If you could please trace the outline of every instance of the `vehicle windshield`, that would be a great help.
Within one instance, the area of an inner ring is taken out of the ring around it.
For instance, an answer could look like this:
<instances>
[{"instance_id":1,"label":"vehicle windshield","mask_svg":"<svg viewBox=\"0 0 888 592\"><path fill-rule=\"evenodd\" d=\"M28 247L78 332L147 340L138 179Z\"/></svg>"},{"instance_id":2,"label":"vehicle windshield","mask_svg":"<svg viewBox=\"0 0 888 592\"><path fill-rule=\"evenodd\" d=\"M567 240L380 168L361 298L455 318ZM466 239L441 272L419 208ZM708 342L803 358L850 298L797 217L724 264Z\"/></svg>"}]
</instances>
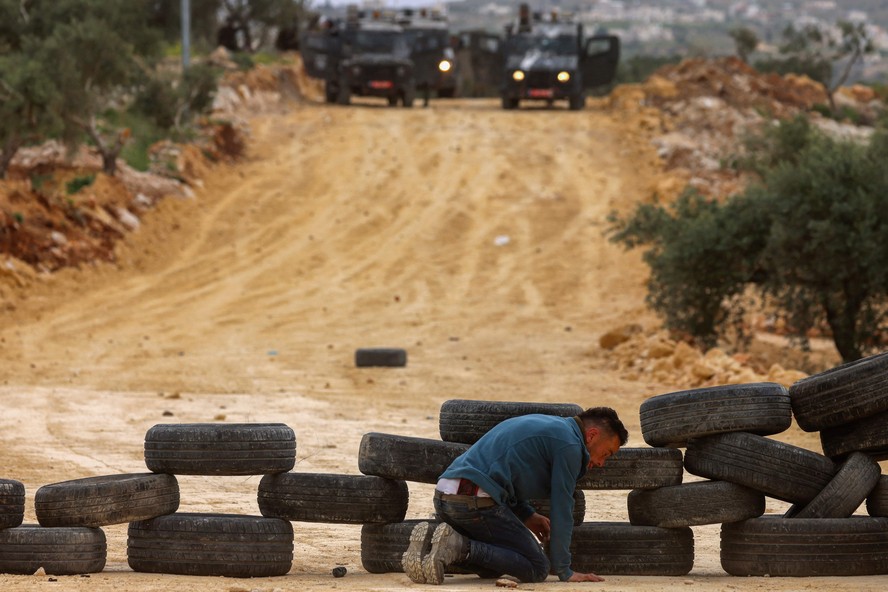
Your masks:
<instances>
[{"instance_id":1,"label":"vehicle windshield","mask_svg":"<svg viewBox=\"0 0 888 592\"><path fill-rule=\"evenodd\" d=\"M442 50L449 45L447 31L439 29L431 29L407 28L404 33L408 41L414 52L424 52L429 51Z\"/></svg>"},{"instance_id":2,"label":"vehicle windshield","mask_svg":"<svg viewBox=\"0 0 888 592\"><path fill-rule=\"evenodd\" d=\"M395 31L357 31L352 44L353 51L356 53L369 53L392 54L400 56L405 56L409 54L408 46L404 37L403 33Z\"/></svg>"},{"instance_id":3,"label":"vehicle windshield","mask_svg":"<svg viewBox=\"0 0 888 592\"><path fill-rule=\"evenodd\" d=\"M522 54L535 49L541 51L558 55L576 55L578 51L578 43L576 35L568 34L550 35L540 34L525 34L523 33L509 37L507 49L508 53L520 53Z\"/></svg>"}]
</instances>

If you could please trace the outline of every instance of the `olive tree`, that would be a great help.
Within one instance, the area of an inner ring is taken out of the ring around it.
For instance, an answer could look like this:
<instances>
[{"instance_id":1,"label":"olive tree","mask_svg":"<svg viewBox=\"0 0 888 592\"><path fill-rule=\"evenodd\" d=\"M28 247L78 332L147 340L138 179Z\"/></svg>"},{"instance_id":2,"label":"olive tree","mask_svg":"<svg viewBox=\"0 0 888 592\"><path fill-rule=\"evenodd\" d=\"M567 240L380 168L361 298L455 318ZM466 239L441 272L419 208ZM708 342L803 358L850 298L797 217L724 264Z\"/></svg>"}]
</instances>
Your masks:
<instances>
[{"instance_id":1,"label":"olive tree","mask_svg":"<svg viewBox=\"0 0 888 592\"><path fill-rule=\"evenodd\" d=\"M625 219L611 215L611 239L628 247L647 247L643 258L651 268L648 301L663 316L667 327L709 346L732 327L731 322L744 312L737 302L749 287L775 306L795 338L805 345L811 328L827 325L840 355L848 362L859 358L878 345L888 309L888 223L888 171L883 163L888 137L882 130L867 145L831 138L813 128L803 117L782 124L746 144L756 149L750 158L738 160L756 177L745 191L720 202L688 191L671 205L644 204Z\"/></svg>"}]
</instances>

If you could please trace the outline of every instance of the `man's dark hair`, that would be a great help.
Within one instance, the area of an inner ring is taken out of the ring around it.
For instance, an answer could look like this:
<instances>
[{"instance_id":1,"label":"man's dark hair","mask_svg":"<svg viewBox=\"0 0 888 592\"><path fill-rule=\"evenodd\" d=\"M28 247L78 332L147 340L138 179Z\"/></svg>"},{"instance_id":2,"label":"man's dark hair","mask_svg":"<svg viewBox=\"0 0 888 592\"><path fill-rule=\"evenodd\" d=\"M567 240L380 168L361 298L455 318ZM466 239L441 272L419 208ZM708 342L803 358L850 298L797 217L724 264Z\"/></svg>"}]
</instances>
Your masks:
<instances>
[{"instance_id":1,"label":"man's dark hair","mask_svg":"<svg viewBox=\"0 0 888 592\"><path fill-rule=\"evenodd\" d=\"M592 424L609 431L619 438L621 446L625 445L628 440L628 432L614 409L607 407L594 407L583 411L579 416L585 425Z\"/></svg>"}]
</instances>

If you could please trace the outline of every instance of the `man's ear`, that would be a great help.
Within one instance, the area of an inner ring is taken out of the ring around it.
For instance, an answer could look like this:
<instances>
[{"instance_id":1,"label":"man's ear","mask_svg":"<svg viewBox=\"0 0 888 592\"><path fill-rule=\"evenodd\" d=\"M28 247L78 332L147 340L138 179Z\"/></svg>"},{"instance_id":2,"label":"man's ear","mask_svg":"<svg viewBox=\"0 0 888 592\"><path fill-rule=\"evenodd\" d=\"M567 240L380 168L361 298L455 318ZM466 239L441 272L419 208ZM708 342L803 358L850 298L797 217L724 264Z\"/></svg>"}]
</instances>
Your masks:
<instances>
[{"instance_id":1,"label":"man's ear","mask_svg":"<svg viewBox=\"0 0 888 592\"><path fill-rule=\"evenodd\" d=\"M593 426L586 429L585 434L585 440L590 441L597 437L600 432L599 428Z\"/></svg>"}]
</instances>

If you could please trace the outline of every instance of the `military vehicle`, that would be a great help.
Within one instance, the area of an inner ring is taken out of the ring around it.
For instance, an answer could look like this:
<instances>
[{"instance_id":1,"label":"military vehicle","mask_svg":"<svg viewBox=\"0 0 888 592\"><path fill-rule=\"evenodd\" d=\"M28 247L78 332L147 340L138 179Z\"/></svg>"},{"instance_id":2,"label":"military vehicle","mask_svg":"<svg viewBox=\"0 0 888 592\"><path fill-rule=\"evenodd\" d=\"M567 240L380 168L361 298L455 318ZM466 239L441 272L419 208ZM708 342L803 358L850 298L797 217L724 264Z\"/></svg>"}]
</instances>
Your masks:
<instances>
[{"instance_id":1,"label":"military vehicle","mask_svg":"<svg viewBox=\"0 0 888 592\"><path fill-rule=\"evenodd\" d=\"M440 98L449 98L455 96L457 87L457 63L446 16L441 11L425 9L402 9L395 14L395 21L404 28L411 50L411 57L414 63L417 90L427 100L432 91Z\"/></svg>"},{"instance_id":2,"label":"military vehicle","mask_svg":"<svg viewBox=\"0 0 888 592\"><path fill-rule=\"evenodd\" d=\"M508 25L503 45L504 61L504 76L501 93L503 109L516 109L522 100L545 101L550 105L559 100L566 100L571 111L584 108L587 89L608 85L615 77L620 48L619 38L611 35L585 36L583 24L573 22L572 18L554 11L546 15L537 12L532 15L527 4L519 6L519 19L517 24Z\"/></svg>"},{"instance_id":3,"label":"military vehicle","mask_svg":"<svg viewBox=\"0 0 888 592\"><path fill-rule=\"evenodd\" d=\"M305 33L300 43L307 73L311 76L325 80L325 97L327 102L348 105L353 96L383 97L392 107L400 102L406 107L412 107L416 94L415 71L409 43L403 28L378 12L366 13L350 9L345 19L325 20Z\"/></svg>"}]
</instances>

